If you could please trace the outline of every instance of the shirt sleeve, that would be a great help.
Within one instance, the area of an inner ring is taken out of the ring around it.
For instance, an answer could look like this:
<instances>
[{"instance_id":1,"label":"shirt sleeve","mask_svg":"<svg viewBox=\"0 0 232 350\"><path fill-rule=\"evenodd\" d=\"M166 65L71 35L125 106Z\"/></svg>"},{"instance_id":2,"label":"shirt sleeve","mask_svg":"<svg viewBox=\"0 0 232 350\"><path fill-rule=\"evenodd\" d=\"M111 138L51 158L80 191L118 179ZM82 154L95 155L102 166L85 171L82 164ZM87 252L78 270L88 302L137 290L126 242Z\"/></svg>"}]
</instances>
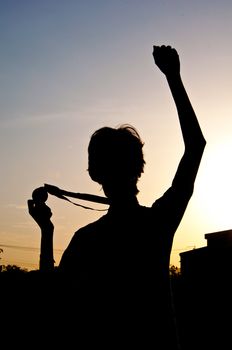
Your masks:
<instances>
[{"instance_id":1,"label":"shirt sleeve","mask_svg":"<svg viewBox=\"0 0 232 350\"><path fill-rule=\"evenodd\" d=\"M79 229L73 236L69 244L65 250L62 256L59 266L60 271L67 273L70 272L71 274L72 270L75 270L77 274L78 269L79 271L80 256L81 238L81 234Z\"/></svg>"},{"instance_id":2,"label":"shirt sleeve","mask_svg":"<svg viewBox=\"0 0 232 350\"><path fill-rule=\"evenodd\" d=\"M171 187L163 194L163 196L156 200L152 206L152 209L156 211L160 226L163 230L163 232L173 236L181 221L194 190L194 183L197 172L199 165L200 160L191 156L185 153L180 162L172 183Z\"/></svg>"}]
</instances>

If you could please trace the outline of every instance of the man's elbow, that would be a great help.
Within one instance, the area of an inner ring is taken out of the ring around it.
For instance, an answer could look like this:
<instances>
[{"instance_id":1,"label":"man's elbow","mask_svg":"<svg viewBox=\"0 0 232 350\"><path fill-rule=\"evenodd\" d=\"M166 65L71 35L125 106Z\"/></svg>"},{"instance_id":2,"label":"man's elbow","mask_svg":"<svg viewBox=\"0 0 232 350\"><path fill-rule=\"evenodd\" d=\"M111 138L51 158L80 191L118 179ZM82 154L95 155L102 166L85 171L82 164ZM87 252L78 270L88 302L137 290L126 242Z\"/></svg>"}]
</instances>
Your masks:
<instances>
[{"instance_id":1,"label":"man's elbow","mask_svg":"<svg viewBox=\"0 0 232 350\"><path fill-rule=\"evenodd\" d=\"M200 143L200 146L202 150L202 152L203 152L205 148L207 143L205 138L204 137L203 135Z\"/></svg>"},{"instance_id":2,"label":"man's elbow","mask_svg":"<svg viewBox=\"0 0 232 350\"><path fill-rule=\"evenodd\" d=\"M194 148L196 152L196 149L199 153L203 153L204 150L206 146L206 142L207 144L206 140L203 135L196 141L198 142L195 142L195 144Z\"/></svg>"}]
</instances>

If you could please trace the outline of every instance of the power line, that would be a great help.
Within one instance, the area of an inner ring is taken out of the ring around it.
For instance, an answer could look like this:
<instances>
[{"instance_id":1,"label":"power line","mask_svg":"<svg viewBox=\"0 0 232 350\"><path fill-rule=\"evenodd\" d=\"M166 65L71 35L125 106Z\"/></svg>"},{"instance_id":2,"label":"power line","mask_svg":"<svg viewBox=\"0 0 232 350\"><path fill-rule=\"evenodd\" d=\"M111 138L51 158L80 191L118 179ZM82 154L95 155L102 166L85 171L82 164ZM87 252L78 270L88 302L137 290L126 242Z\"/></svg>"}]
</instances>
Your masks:
<instances>
[{"instance_id":1,"label":"power line","mask_svg":"<svg viewBox=\"0 0 232 350\"><path fill-rule=\"evenodd\" d=\"M24 246L14 245L0 244L0 247L3 248L9 248L21 250L34 251L40 251L40 248L38 247L32 247ZM54 249L54 251L59 252L63 252L63 249Z\"/></svg>"}]
</instances>

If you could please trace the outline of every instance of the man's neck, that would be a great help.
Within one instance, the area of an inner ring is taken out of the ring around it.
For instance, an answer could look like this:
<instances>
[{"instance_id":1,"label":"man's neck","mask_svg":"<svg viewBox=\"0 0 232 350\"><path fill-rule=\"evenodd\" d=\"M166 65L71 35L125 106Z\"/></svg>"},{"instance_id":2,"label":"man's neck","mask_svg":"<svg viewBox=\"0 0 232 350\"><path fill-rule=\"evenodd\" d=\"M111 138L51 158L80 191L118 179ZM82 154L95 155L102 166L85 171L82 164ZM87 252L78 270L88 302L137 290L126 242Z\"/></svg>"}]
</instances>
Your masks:
<instances>
[{"instance_id":1,"label":"man's neck","mask_svg":"<svg viewBox=\"0 0 232 350\"><path fill-rule=\"evenodd\" d=\"M136 196L132 196L126 197L127 196L123 196L121 197L117 197L113 199L110 200L110 205L109 212L113 212L117 211L128 210L135 208L139 206L139 204L138 200Z\"/></svg>"}]
</instances>

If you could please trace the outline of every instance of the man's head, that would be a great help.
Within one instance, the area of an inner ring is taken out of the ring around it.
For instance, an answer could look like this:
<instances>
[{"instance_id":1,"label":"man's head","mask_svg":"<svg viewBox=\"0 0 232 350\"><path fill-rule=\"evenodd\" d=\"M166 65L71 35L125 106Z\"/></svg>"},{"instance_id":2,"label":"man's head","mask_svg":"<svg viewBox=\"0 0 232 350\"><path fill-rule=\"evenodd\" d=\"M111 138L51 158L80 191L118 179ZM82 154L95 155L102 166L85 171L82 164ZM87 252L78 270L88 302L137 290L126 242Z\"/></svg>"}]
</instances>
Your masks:
<instances>
[{"instance_id":1,"label":"man's head","mask_svg":"<svg viewBox=\"0 0 232 350\"><path fill-rule=\"evenodd\" d=\"M136 184L143 171L145 162L143 156L142 147L143 149L143 143L140 138L140 137L135 128L128 125L123 125L117 128L104 127L95 131L91 137L88 149L88 168L89 174L93 181L95 181L102 185L104 190L109 189L115 191L119 189L134 192L133 194L137 194L138 192Z\"/></svg>"}]
</instances>

